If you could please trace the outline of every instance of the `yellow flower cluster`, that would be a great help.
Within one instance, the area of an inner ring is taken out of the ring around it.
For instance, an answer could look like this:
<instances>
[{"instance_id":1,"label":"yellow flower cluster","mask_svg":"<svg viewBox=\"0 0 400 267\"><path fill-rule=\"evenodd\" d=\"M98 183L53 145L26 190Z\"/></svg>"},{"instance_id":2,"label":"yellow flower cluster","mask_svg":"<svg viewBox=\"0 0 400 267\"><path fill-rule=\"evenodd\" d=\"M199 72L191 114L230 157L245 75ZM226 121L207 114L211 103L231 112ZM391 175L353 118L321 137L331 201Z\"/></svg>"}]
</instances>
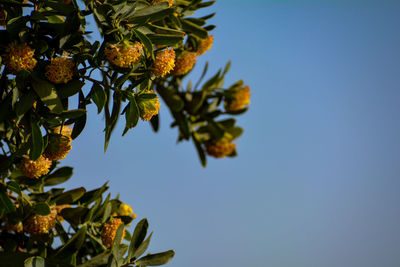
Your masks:
<instances>
[{"instance_id":1,"label":"yellow flower cluster","mask_svg":"<svg viewBox=\"0 0 400 267\"><path fill-rule=\"evenodd\" d=\"M128 204L122 203L119 207L117 211L117 215L120 216L128 216L132 218L132 219L136 219L137 215L133 212L133 210Z\"/></svg>"},{"instance_id":2,"label":"yellow flower cluster","mask_svg":"<svg viewBox=\"0 0 400 267\"><path fill-rule=\"evenodd\" d=\"M234 144L230 142L212 142L207 145L207 153L212 156L216 158L222 158L227 156L231 154L236 148L236 144Z\"/></svg>"},{"instance_id":3,"label":"yellow flower cluster","mask_svg":"<svg viewBox=\"0 0 400 267\"><path fill-rule=\"evenodd\" d=\"M51 58L51 64L49 65L45 74L46 78L53 83L57 84L66 83L71 80L74 74L74 71L75 65L72 59L69 59L65 56L61 57Z\"/></svg>"},{"instance_id":4,"label":"yellow flower cluster","mask_svg":"<svg viewBox=\"0 0 400 267\"><path fill-rule=\"evenodd\" d=\"M46 158L42 155L38 158L38 159L34 161L28 158L30 157L26 156L23 156L23 159L21 164L19 168L23 173L26 177L33 178L38 178L43 175L47 174L52 163L52 161Z\"/></svg>"},{"instance_id":5,"label":"yellow flower cluster","mask_svg":"<svg viewBox=\"0 0 400 267\"><path fill-rule=\"evenodd\" d=\"M112 246L113 244L116 233L120 225L123 224L122 220L119 218L114 218L109 222L104 224L101 235L101 238L104 245L108 248ZM121 242L125 235L125 230L124 228L123 233L121 240Z\"/></svg>"},{"instance_id":6,"label":"yellow flower cluster","mask_svg":"<svg viewBox=\"0 0 400 267\"><path fill-rule=\"evenodd\" d=\"M153 0L152 4L155 5L162 2L168 2L168 7L171 7L173 4L175 0Z\"/></svg>"},{"instance_id":7,"label":"yellow flower cluster","mask_svg":"<svg viewBox=\"0 0 400 267\"><path fill-rule=\"evenodd\" d=\"M174 69L175 65L175 51L172 49L167 49L157 54L153 65L153 73L155 76L162 77L169 73Z\"/></svg>"},{"instance_id":8,"label":"yellow flower cluster","mask_svg":"<svg viewBox=\"0 0 400 267\"><path fill-rule=\"evenodd\" d=\"M115 65L123 68L127 68L129 67L134 63L138 61L142 53L143 49L143 44L137 42L133 45L119 44L110 44L106 47L104 52L105 54L106 59L110 62Z\"/></svg>"},{"instance_id":9,"label":"yellow flower cluster","mask_svg":"<svg viewBox=\"0 0 400 267\"><path fill-rule=\"evenodd\" d=\"M250 87L248 86L244 86L246 87L241 88L233 93L231 98L226 99L224 105L227 112L237 111L242 109L246 107L246 106L250 104Z\"/></svg>"},{"instance_id":10,"label":"yellow flower cluster","mask_svg":"<svg viewBox=\"0 0 400 267\"><path fill-rule=\"evenodd\" d=\"M187 52L189 53L184 53L177 58L175 63L175 67L172 73L173 75L178 76L183 75L189 72L193 67L197 60L197 56L196 53Z\"/></svg>"},{"instance_id":11,"label":"yellow flower cluster","mask_svg":"<svg viewBox=\"0 0 400 267\"><path fill-rule=\"evenodd\" d=\"M209 35L207 38L203 39L200 40L196 53L198 54L196 55L202 55L209 50L212 46L214 39L213 35Z\"/></svg>"},{"instance_id":12,"label":"yellow flower cluster","mask_svg":"<svg viewBox=\"0 0 400 267\"><path fill-rule=\"evenodd\" d=\"M50 214L46 215L34 215L29 218L26 222L24 226L25 233L26 232L32 234L38 235L39 234L46 234L52 229L55 227L57 212L56 207L52 206Z\"/></svg>"},{"instance_id":13,"label":"yellow flower cluster","mask_svg":"<svg viewBox=\"0 0 400 267\"><path fill-rule=\"evenodd\" d=\"M6 49L7 53L4 57L6 66L10 71L12 74L16 74L18 72L23 69L27 70L32 71L33 69L36 65L37 61L33 58L34 52L27 44L22 44L12 43Z\"/></svg>"}]
</instances>

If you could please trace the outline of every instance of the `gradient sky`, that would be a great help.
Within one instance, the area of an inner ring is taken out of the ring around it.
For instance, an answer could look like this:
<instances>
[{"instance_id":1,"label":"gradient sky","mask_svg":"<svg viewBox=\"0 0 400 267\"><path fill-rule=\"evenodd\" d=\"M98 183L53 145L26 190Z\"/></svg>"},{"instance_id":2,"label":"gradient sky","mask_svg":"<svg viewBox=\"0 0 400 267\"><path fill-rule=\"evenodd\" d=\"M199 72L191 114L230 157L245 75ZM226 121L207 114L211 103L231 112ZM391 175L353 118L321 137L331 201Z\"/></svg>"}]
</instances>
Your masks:
<instances>
[{"instance_id":1,"label":"gradient sky","mask_svg":"<svg viewBox=\"0 0 400 267\"><path fill-rule=\"evenodd\" d=\"M172 118L162 104L160 133L154 134L146 122L122 137L124 118L113 134L107 153L103 153L104 123L93 106L89 111L89 120L86 130L73 144L73 149L63 164L75 167L74 176L67 184L68 188L84 186L91 190L109 180L112 194L120 192L121 200L131 205L140 218L148 217L153 236L149 249L153 253L173 248L177 254L168 266L183 267L217 266L228 267L267 267L400 267L400 140L400 15L400 1L220 1L206 13L218 12L212 22L218 26L213 32L215 39L214 47L201 58L191 76L195 81L207 60L211 60L209 76L231 59L233 64L226 80L227 86L241 78L252 88L251 109L237 120L246 130L237 143L239 156L233 159L209 160L208 167L202 169L192 143L176 144L177 130L168 128Z\"/></svg>"}]
</instances>

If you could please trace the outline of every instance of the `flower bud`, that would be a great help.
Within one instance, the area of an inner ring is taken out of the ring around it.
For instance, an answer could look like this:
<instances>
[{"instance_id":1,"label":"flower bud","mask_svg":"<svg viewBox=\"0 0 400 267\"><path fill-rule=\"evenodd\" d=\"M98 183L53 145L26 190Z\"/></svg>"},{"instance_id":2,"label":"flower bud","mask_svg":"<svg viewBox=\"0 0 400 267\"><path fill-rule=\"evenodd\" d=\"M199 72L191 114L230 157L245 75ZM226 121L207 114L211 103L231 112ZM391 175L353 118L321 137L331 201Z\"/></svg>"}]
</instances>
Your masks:
<instances>
[{"instance_id":1,"label":"flower bud","mask_svg":"<svg viewBox=\"0 0 400 267\"><path fill-rule=\"evenodd\" d=\"M224 106L226 111L228 112L237 111L242 109L246 107L246 106L250 104L250 90L249 86L246 86L236 90L233 90L230 94L225 100Z\"/></svg>"},{"instance_id":2,"label":"flower bud","mask_svg":"<svg viewBox=\"0 0 400 267\"><path fill-rule=\"evenodd\" d=\"M216 158L222 158L227 156L231 154L236 148L236 144L234 144L230 142L218 142L212 141L214 142L210 142L207 146L207 153L212 156Z\"/></svg>"},{"instance_id":3,"label":"flower bud","mask_svg":"<svg viewBox=\"0 0 400 267\"><path fill-rule=\"evenodd\" d=\"M137 104L139 109L140 115L143 121L149 121L153 116L158 114L160 107L159 97L153 92L149 92L151 93L142 94L137 96L136 99Z\"/></svg>"}]
</instances>

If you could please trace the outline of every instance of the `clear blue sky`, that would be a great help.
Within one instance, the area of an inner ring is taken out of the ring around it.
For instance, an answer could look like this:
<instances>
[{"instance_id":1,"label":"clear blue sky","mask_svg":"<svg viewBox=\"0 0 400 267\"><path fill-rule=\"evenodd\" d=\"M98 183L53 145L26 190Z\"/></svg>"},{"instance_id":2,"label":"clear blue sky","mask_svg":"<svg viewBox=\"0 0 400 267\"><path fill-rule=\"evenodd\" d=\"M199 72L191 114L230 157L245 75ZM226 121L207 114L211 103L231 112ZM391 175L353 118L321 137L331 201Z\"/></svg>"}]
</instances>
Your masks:
<instances>
[{"instance_id":1,"label":"clear blue sky","mask_svg":"<svg viewBox=\"0 0 400 267\"><path fill-rule=\"evenodd\" d=\"M216 266L229 267L276 267L400 267L400 119L400 1L309 1L218 1L209 11L218 13L212 22L218 26L214 32L215 40L213 48L200 59L192 76L195 80L205 61L210 59L213 72L232 59L232 68L227 77L227 85L241 78L252 88L251 109L237 120L245 129L245 134L237 141L239 157L234 159L210 160L207 169L202 169L192 143L176 144L177 131L169 128L171 117L163 104L161 114L161 131L155 135L145 122L122 138L123 119L114 133L107 153L103 154L103 122L93 106L90 110L88 127L79 139L73 142L73 149L63 164L75 166L75 175L68 183L68 187L87 186L90 190L110 180L111 192L115 195L120 191L121 199L133 207L139 218L147 217L154 232L150 252L156 252L173 248L177 257L167 266L184 267Z\"/></svg>"}]
</instances>

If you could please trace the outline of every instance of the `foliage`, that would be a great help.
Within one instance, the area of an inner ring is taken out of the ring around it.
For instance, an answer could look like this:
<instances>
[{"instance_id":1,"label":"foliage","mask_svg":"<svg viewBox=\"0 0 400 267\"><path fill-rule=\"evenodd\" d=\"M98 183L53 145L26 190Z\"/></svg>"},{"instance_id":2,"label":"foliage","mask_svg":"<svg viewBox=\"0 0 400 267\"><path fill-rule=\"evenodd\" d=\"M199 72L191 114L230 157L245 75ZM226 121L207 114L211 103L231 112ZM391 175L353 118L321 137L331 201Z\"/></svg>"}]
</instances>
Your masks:
<instances>
[{"instance_id":1,"label":"foliage","mask_svg":"<svg viewBox=\"0 0 400 267\"><path fill-rule=\"evenodd\" d=\"M117 198L111 199L110 193L105 197L107 185L88 191L83 187L70 190L54 187L67 181L72 175L72 168L57 166L71 149L71 143L85 128L88 105L94 104L105 119L105 151L120 116L126 117L124 135L139 124L139 118L150 121L154 131L158 130L159 121L160 97L169 109L174 120L171 126L179 129L178 141L191 140L198 152L202 165L206 166L206 153L215 157L236 156L236 146L231 142L243 133L232 116L244 113L249 103L249 88L240 81L224 89L224 78L230 64L199 86L206 75L208 63L194 87L190 81L185 89L181 83L192 69L198 56L205 53L212 45L213 37L207 33L216 27L206 23L214 14L194 18L195 11L212 5L214 1L190 0L83 0L45 1L0 0L0 44L0 146L2 150L0 157L0 219L0 262L6 262L11 266L109 266L149 266L166 264L174 255L173 251L142 256L149 246L151 234L146 238L148 226L146 218L140 221L131 235L125 228L136 216ZM92 30L100 32L101 40L91 41ZM97 27L87 28L87 20L94 20ZM71 108L69 103L75 101L79 104L76 108ZM123 238L130 242L129 246L121 242Z\"/></svg>"}]
</instances>

